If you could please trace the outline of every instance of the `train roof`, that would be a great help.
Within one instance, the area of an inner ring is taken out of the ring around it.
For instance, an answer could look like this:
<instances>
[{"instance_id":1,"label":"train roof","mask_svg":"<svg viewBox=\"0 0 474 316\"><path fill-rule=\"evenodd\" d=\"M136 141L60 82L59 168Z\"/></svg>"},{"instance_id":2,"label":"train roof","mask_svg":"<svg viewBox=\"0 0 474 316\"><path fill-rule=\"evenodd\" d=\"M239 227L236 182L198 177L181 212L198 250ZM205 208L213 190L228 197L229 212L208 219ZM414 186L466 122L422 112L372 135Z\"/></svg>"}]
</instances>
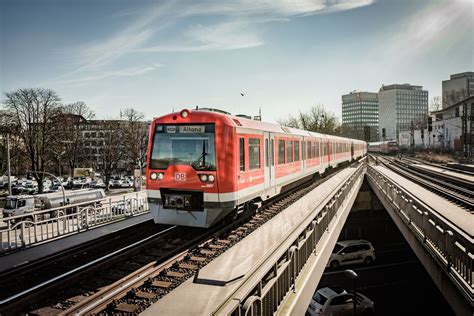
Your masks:
<instances>
[{"instance_id":1,"label":"train roof","mask_svg":"<svg viewBox=\"0 0 474 316\"><path fill-rule=\"evenodd\" d=\"M365 143L364 141L319 133L283 126L277 124L245 118L240 116L235 116L217 112L204 110L193 110L183 109L183 110L165 115L154 119L154 121L177 116L179 119L181 112L186 111L191 115L195 116L196 115L201 118L205 118L217 120L218 119L224 120L224 122L235 127L257 130L262 130L276 133L293 135L337 140L349 140L357 142ZM182 120L177 119L177 123L183 123Z\"/></svg>"},{"instance_id":2,"label":"train roof","mask_svg":"<svg viewBox=\"0 0 474 316\"><path fill-rule=\"evenodd\" d=\"M395 140L387 140L387 141L371 142L368 143L369 146L375 146L380 145L386 143L394 143L392 142L399 143Z\"/></svg>"}]
</instances>

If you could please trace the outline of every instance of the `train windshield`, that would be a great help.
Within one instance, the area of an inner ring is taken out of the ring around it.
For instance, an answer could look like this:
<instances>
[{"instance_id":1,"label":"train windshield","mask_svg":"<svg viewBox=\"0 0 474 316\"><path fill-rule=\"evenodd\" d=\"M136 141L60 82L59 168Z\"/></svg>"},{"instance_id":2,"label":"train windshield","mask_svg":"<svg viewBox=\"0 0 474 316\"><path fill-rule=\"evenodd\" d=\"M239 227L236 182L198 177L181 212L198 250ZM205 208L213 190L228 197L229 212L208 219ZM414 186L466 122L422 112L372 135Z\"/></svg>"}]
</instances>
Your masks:
<instances>
[{"instance_id":1,"label":"train windshield","mask_svg":"<svg viewBox=\"0 0 474 316\"><path fill-rule=\"evenodd\" d=\"M171 165L189 165L198 170L216 170L215 155L214 132L214 124L201 124L199 125L157 125L156 127L152 149L150 164L150 169L166 169Z\"/></svg>"},{"instance_id":2,"label":"train windshield","mask_svg":"<svg viewBox=\"0 0 474 316\"><path fill-rule=\"evenodd\" d=\"M16 199L8 199L6 200L5 209L16 209L17 201Z\"/></svg>"}]
</instances>

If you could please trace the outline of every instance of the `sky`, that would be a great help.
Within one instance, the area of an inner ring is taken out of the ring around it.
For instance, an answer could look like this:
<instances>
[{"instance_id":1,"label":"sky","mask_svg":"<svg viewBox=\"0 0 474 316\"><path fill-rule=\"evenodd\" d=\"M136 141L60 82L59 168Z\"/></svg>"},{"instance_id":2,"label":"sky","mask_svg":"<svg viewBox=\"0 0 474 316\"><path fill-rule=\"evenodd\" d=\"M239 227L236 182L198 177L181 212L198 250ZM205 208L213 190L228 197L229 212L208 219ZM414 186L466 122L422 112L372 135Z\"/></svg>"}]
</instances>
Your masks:
<instances>
[{"instance_id":1,"label":"sky","mask_svg":"<svg viewBox=\"0 0 474 316\"><path fill-rule=\"evenodd\" d=\"M273 122L308 110L312 106L320 104L341 117L341 96L354 90L377 92L382 84L403 83L422 85L429 93L429 98L441 95L441 82L452 74L474 70L474 1L468 0L312 0L208 0L204 1L92 0L0 0L0 93L9 92L21 88L43 87L56 91L64 103L82 101L95 111L97 118L118 118L121 109L131 107L144 113L147 119L185 108L204 107L218 108L236 114L257 115L261 107L263 120Z\"/></svg>"}]
</instances>

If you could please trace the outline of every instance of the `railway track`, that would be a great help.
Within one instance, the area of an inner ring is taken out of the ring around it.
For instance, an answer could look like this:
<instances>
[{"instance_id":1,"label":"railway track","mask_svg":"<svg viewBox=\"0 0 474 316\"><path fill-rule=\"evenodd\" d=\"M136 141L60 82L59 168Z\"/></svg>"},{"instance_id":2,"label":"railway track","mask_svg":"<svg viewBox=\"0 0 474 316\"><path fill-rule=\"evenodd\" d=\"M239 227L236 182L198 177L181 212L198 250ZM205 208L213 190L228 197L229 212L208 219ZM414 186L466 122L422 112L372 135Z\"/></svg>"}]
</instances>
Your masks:
<instances>
[{"instance_id":1,"label":"railway track","mask_svg":"<svg viewBox=\"0 0 474 316\"><path fill-rule=\"evenodd\" d=\"M90 263L52 281L38 291L31 289L28 295L12 300L12 304L0 308L0 314L6 313L51 314L93 314L102 313L106 314L127 313L135 314L141 311L193 276L199 269L224 252L285 208L325 181L327 177L338 170L334 170L327 173L324 178L309 182L264 204L255 212L249 213L233 222L210 230L184 227L174 228L172 234L134 245L132 249L121 251ZM38 304L38 297L43 297L42 303Z\"/></svg>"},{"instance_id":2,"label":"railway track","mask_svg":"<svg viewBox=\"0 0 474 316\"><path fill-rule=\"evenodd\" d=\"M474 212L474 193L472 189L472 183L464 180L421 168L412 165L394 158L378 156L378 158L385 166L399 174L428 189L458 205L465 208L470 212Z\"/></svg>"},{"instance_id":3,"label":"railway track","mask_svg":"<svg viewBox=\"0 0 474 316\"><path fill-rule=\"evenodd\" d=\"M474 176L474 172L457 168L450 167L446 164L443 164L435 163L420 159L419 158L407 157L404 156L403 159L416 163L419 163L434 167L443 169L449 171L455 172L461 174L472 176Z\"/></svg>"},{"instance_id":4,"label":"railway track","mask_svg":"<svg viewBox=\"0 0 474 316\"><path fill-rule=\"evenodd\" d=\"M66 272L82 265L90 261L140 240L144 239L169 227L169 225L157 225L151 220L115 232L97 239L92 240L42 258L38 260L21 262L7 270L0 271L0 302L4 302L8 298L34 287ZM8 255L2 255L0 259Z\"/></svg>"},{"instance_id":5,"label":"railway track","mask_svg":"<svg viewBox=\"0 0 474 316\"><path fill-rule=\"evenodd\" d=\"M109 276L107 272L111 265L123 263L128 259L133 258L139 261L139 258L134 257L137 247L148 247L151 249L162 240L168 245L174 245L177 241L177 235L186 235L178 233L178 228L174 226L167 226L166 230L162 228L159 232L135 242L122 247L114 251L108 248L107 254L97 258L87 256L87 251L84 255L90 259L87 262L80 265L70 266L62 270L60 275L53 273L54 269L57 265L51 266L46 280L29 287L21 292L13 294L5 298L0 301L0 315L6 315L23 313L43 315L46 314L58 314L69 306L73 305L80 295L90 295L94 292L80 286L88 281L87 277L93 273L105 276L101 281L105 281ZM34 266L30 267L28 276L34 278L40 278L39 272L47 271L48 264L45 269L41 268L35 269ZM203 232L200 231L195 233L197 236ZM73 292L75 295L71 296Z\"/></svg>"},{"instance_id":6,"label":"railway track","mask_svg":"<svg viewBox=\"0 0 474 316\"><path fill-rule=\"evenodd\" d=\"M119 313L136 314L142 311L163 297L188 279L195 276L197 271L244 238L278 213L322 183L326 179L322 179L303 186L282 197L265 204L252 216L226 233L222 233L205 241L196 247L188 249L160 264L153 264L136 271L97 293L86 301L65 311L66 314L115 314Z\"/></svg>"}]
</instances>

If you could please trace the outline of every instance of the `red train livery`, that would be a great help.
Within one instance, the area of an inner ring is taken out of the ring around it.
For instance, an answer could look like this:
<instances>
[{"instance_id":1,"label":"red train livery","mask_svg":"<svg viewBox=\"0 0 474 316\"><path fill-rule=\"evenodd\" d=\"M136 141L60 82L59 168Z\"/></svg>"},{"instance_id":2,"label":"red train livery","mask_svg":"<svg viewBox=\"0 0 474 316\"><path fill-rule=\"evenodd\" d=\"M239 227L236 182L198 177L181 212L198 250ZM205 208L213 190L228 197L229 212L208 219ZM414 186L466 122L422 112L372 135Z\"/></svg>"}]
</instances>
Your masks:
<instances>
[{"instance_id":1,"label":"red train livery","mask_svg":"<svg viewBox=\"0 0 474 316\"><path fill-rule=\"evenodd\" d=\"M196 110L184 110L154 119L150 127L147 170L146 174L149 205L155 222L188 226L209 227L228 216L245 209L255 207L261 202L275 196L314 175L324 173L326 169L365 155L367 150L366 143L362 141L310 132L210 111Z\"/></svg>"}]
</instances>

